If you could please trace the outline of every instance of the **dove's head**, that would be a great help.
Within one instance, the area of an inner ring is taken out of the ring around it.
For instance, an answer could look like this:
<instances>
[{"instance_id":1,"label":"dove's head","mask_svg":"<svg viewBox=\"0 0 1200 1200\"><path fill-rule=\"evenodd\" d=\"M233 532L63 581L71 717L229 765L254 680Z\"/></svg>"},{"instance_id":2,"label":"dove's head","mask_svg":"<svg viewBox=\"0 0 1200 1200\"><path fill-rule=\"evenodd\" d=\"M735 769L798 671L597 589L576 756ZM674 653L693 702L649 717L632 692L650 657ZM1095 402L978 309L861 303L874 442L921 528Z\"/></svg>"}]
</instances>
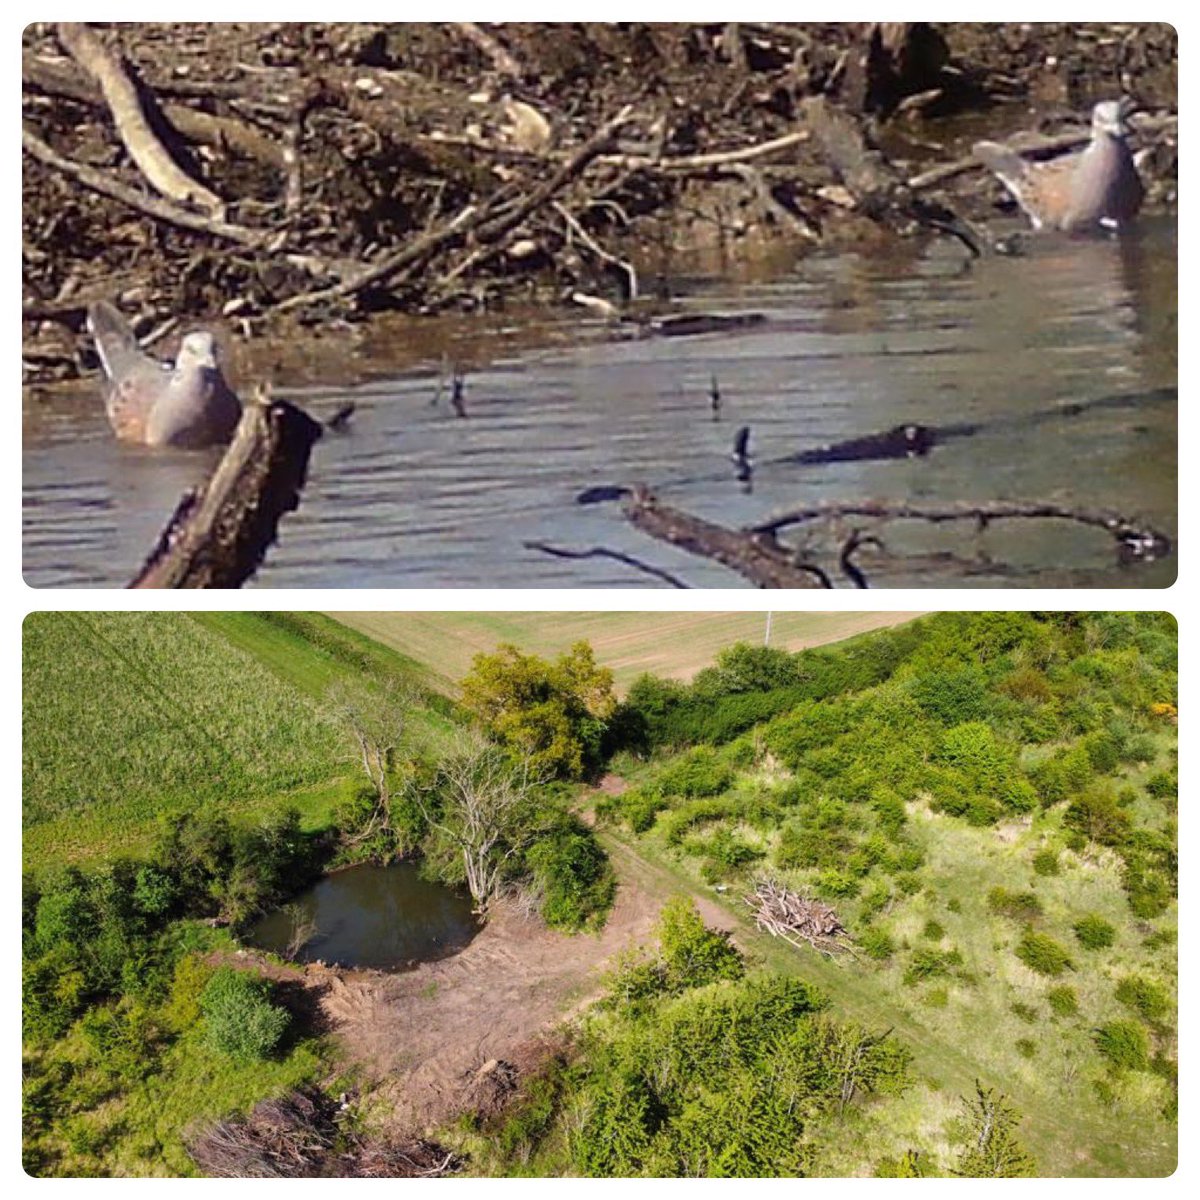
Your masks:
<instances>
[{"instance_id":1,"label":"dove's head","mask_svg":"<svg viewBox=\"0 0 1200 1200\"><path fill-rule=\"evenodd\" d=\"M1115 101L1102 101L1093 107L1092 128L1093 136L1106 135L1116 137L1124 137L1130 133L1128 118L1136 110L1136 106L1130 98L1125 97Z\"/></svg>"},{"instance_id":2,"label":"dove's head","mask_svg":"<svg viewBox=\"0 0 1200 1200\"><path fill-rule=\"evenodd\" d=\"M176 360L176 369L189 368L216 369L218 365L217 361L215 340L212 334L206 331L194 331L189 333L182 339Z\"/></svg>"}]
</instances>

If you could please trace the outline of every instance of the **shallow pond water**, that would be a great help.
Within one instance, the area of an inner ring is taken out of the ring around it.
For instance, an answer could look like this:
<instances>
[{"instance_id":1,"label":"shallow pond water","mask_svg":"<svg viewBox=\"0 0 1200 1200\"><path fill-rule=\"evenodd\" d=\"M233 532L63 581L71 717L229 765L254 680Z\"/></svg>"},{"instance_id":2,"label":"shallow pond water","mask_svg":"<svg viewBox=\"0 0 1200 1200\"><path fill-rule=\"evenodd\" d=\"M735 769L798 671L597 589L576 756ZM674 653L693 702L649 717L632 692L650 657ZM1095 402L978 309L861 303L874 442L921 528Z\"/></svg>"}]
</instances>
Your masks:
<instances>
[{"instance_id":1,"label":"shallow pond water","mask_svg":"<svg viewBox=\"0 0 1200 1200\"><path fill-rule=\"evenodd\" d=\"M286 956L298 926L311 924L311 932L300 948L288 955L297 961L321 961L351 967L397 970L456 954L471 941L479 927L473 913L469 895L423 879L414 863L398 863L387 866L362 864L325 876L286 907L261 917L248 931L245 940L252 945Z\"/></svg>"},{"instance_id":2,"label":"shallow pond water","mask_svg":"<svg viewBox=\"0 0 1200 1200\"><path fill-rule=\"evenodd\" d=\"M1176 539L1177 246L1174 220L1147 217L1124 239L1028 238L1023 255L967 261L958 243L936 240L922 256L806 258L784 278L744 286L702 279L675 281L684 311L762 312L761 324L693 337L620 338L592 319L565 313L547 349L498 356L466 377L466 419L457 419L439 388L436 365L358 387L283 391L320 412L349 397L358 407L347 433L325 437L315 449L307 491L253 587L660 587L662 582L606 559L559 560L523 546L533 540L573 549L604 546L671 571L694 586L746 586L727 569L651 540L625 524L616 505L577 506L573 497L590 485L647 482L672 504L729 527L798 503L871 499L925 503L1033 500L1121 511ZM182 492L212 464L204 455L140 451L114 444L95 401L29 425L24 458L24 571L32 586L118 586L134 574ZM1175 576L1175 558L1123 568L1104 534L1066 524L1020 522L982 530L893 524L885 533L889 557L863 560L874 586L1166 586ZM906 424L974 427L919 458L801 465L771 460ZM742 492L729 459L734 433L744 423L752 428L754 492ZM715 375L724 398L719 421L710 413L709 383Z\"/></svg>"}]
</instances>

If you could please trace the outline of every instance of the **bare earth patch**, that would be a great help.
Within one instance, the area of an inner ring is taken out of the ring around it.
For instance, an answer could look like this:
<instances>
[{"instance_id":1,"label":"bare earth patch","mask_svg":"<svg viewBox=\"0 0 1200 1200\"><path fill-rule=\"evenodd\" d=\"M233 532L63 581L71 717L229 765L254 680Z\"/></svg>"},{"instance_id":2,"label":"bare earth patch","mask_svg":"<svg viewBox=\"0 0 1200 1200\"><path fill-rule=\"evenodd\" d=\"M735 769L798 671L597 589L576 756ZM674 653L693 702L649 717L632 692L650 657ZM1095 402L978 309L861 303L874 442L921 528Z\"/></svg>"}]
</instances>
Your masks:
<instances>
[{"instance_id":1,"label":"bare earth patch","mask_svg":"<svg viewBox=\"0 0 1200 1200\"><path fill-rule=\"evenodd\" d=\"M396 1125L415 1133L430 1130L454 1117L468 1102L472 1080L490 1060L502 1060L526 1071L547 1053L551 1028L599 994L602 974L620 950L648 942L667 890L617 851L613 858L620 882L611 917L601 934L567 935L550 930L506 907L500 907L472 943L458 955L397 975L335 973L314 965L306 974L312 988L319 989L322 1012L348 1058L380 1085L380 1096L394 1107ZM731 918L717 906L700 899L697 906L708 925L731 929Z\"/></svg>"}]
</instances>

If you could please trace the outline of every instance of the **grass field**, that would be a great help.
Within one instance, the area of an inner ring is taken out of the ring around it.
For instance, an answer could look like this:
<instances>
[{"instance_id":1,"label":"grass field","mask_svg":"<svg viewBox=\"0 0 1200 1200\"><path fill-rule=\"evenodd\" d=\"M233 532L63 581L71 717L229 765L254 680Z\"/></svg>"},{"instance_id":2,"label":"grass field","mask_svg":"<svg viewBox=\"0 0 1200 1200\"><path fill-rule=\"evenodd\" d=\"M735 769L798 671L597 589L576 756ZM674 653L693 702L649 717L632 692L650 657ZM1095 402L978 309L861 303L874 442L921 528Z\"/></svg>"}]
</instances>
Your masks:
<instances>
[{"instance_id":1,"label":"grass field","mask_svg":"<svg viewBox=\"0 0 1200 1200\"><path fill-rule=\"evenodd\" d=\"M686 680L712 662L719 650L740 641L762 644L767 616L762 613L662 613L628 612L497 613L475 612L415 613L339 612L328 615L429 668L441 688L450 693L469 670L474 656L509 641L527 652L553 657L581 638L590 641L599 662L613 670L618 689L623 691L642 672ZM772 618L771 644L781 649L796 650L837 641L915 618L919 613L775 613Z\"/></svg>"},{"instance_id":2,"label":"grass field","mask_svg":"<svg viewBox=\"0 0 1200 1200\"><path fill-rule=\"evenodd\" d=\"M37 613L24 623L23 792L24 859L30 867L140 849L161 815L196 805L215 804L231 816L259 811L284 797L298 806L310 828L321 824L353 775L341 755L337 733L320 712L321 697L336 679L364 674L419 672L419 668L393 651L316 614L184 613ZM417 725L427 734L445 726L444 718L426 712Z\"/></svg>"}]
</instances>

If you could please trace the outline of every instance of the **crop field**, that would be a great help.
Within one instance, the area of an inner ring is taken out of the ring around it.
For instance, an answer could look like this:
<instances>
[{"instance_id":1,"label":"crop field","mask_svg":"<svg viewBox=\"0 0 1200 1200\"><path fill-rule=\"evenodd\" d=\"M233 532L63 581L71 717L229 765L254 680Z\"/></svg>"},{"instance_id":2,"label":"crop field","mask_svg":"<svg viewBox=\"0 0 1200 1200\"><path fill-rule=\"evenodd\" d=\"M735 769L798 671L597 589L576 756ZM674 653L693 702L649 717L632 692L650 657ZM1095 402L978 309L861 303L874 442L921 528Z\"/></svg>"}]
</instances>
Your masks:
<instances>
[{"instance_id":1,"label":"crop field","mask_svg":"<svg viewBox=\"0 0 1200 1200\"><path fill-rule=\"evenodd\" d=\"M319 819L341 792L350 767L341 758L336 732L319 710L321 697L334 679L362 672L405 671L409 665L399 656L320 616L226 613L42 613L30 615L24 625L23 811L25 860L30 866L134 849L163 814L212 803L230 815L255 811L285 795L311 822ZM429 713L425 725L436 726L441 719Z\"/></svg>"},{"instance_id":2,"label":"crop field","mask_svg":"<svg viewBox=\"0 0 1200 1200\"><path fill-rule=\"evenodd\" d=\"M599 662L613 671L618 689L623 691L640 674L647 671L665 678L688 679L713 661L720 649L741 641L762 644L767 617L762 613L663 613L629 612L492 613L480 612L412 613L339 612L328 615L425 665L435 675L438 685L449 693L469 670L474 656L507 641L530 653L552 658L580 639L590 641ZM771 646L794 651L841 640L872 630L905 622L921 614L891 612L827 613L774 613L771 626Z\"/></svg>"}]
</instances>

